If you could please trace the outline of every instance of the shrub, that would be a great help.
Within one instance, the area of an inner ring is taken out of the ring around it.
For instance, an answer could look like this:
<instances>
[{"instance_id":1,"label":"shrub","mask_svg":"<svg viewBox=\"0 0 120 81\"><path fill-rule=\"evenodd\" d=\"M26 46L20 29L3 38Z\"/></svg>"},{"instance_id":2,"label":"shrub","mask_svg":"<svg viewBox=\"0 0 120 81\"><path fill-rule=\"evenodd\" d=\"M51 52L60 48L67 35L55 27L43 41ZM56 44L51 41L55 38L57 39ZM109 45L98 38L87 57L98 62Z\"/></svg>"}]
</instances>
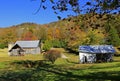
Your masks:
<instances>
[{"instance_id":1,"label":"shrub","mask_svg":"<svg viewBox=\"0 0 120 81\"><path fill-rule=\"evenodd\" d=\"M3 49L5 48L5 45L4 44L0 44L0 48Z\"/></svg>"},{"instance_id":2,"label":"shrub","mask_svg":"<svg viewBox=\"0 0 120 81\"><path fill-rule=\"evenodd\" d=\"M66 46L66 42L65 41L57 40L47 40L44 42L43 49L44 50L46 51L51 50L49 49L53 47L58 48L65 48Z\"/></svg>"},{"instance_id":3,"label":"shrub","mask_svg":"<svg viewBox=\"0 0 120 81\"><path fill-rule=\"evenodd\" d=\"M47 40L44 42L43 49L43 50L47 50L45 51L51 50L49 49L53 46L52 45L51 41Z\"/></svg>"},{"instance_id":4,"label":"shrub","mask_svg":"<svg viewBox=\"0 0 120 81\"><path fill-rule=\"evenodd\" d=\"M53 47L58 48L65 48L66 44L66 42L61 40L55 40L51 41L53 42Z\"/></svg>"},{"instance_id":5,"label":"shrub","mask_svg":"<svg viewBox=\"0 0 120 81\"><path fill-rule=\"evenodd\" d=\"M61 57L61 52L57 50L51 50L47 51L43 56L45 57L43 58L53 63L54 65L54 63L57 59L57 58Z\"/></svg>"}]
</instances>

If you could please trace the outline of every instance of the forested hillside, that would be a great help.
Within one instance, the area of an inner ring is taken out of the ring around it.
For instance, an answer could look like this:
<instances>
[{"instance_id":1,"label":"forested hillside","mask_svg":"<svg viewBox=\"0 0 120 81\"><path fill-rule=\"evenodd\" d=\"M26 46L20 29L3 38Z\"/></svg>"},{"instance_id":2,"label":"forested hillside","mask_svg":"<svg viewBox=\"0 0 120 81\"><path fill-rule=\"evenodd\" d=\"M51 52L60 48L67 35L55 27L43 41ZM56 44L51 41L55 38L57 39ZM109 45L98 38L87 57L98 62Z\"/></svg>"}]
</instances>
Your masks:
<instances>
[{"instance_id":1,"label":"forested hillside","mask_svg":"<svg viewBox=\"0 0 120 81\"><path fill-rule=\"evenodd\" d=\"M46 50L47 50L52 47L61 47L68 48L73 50L77 50L79 45L88 45L105 44L111 44L115 46L120 46L120 15L114 15L102 14L102 15L94 13L90 13L92 14L80 15L76 17L71 17L57 22L53 22L48 24L40 25L33 23L23 23L15 26L4 28L0 28L0 47L2 48L7 47L8 43L14 42L18 40L41 40L44 44L43 49Z\"/></svg>"}]
</instances>

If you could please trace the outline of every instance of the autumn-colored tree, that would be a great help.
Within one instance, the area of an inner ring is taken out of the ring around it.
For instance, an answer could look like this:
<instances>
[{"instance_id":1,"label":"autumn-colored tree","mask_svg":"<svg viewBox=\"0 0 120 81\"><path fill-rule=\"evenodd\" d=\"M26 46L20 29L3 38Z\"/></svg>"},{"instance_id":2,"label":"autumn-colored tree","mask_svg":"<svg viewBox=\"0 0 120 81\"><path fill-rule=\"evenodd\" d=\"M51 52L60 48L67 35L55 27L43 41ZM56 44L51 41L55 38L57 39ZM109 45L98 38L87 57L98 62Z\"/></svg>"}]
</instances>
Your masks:
<instances>
[{"instance_id":1,"label":"autumn-colored tree","mask_svg":"<svg viewBox=\"0 0 120 81\"><path fill-rule=\"evenodd\" d=\"M51 27L47 30L48 34L48 39L51 40L57 39L59 36L59 30L58 29L54 27Z\"/></svg>"},{"instance_id":2,"label":"autumn-colored tree","mask_svg":"<svg viewBox=\"0 0 120 81\"><path fill-rule=\"evenodd\" d=\"M44 27L39 26L39 28L38 26L35 32L34 31L36 38L37 36L37 39L44 41L47 39L47 32L48 28L43 26Z\"/></svg>"},{"instance_id":3,"label":"autumn-colored tree","mask_svg":"<svg viewBox=\"0 0 120 81\"><path fill-rule=\"evenodd\" d=\"M97 29L98 30L88 29L90 30L86 33L86 37L85 37L83 42L82 43L82 44L87 45L96 45L105 44L104 39L105 37L102 31L103 30Z\"/></svg>"},{"instance_id":4,"label":"autumn-colored tree","mask_svg":"<svg viewBox=\"0 0 120 81\"><path fill-rule=\"evenodd\" d=\"M54 38L54 29L52 28L50 28L46 31L48 32L47 36L48 34L48 39L51 40L55 39Z\"/></svg>"},{"instance_id":5,"label":"autumn-colored tree","mask_svg":"<svg viewBox=\"0 0 120 81\"><path fill-rule=\"evenodd\" d=\"M37 40L37 37L35 35L34 36L32 32L28 31L29 32L25 32L22 36L21 40Z\"/></svg>"},{"instance_id":6,"label":"autumn-colored tree","mask_svg":"<svg viewBox=\"0 0 120 81\"><path fill-rule=\"evenodd\" d=\"M68 47L72 49L77 50L79 45L81 45L84 40L84 39L86 35L84 31L80 31L82 30L78 28L80 27L78 26L74 27L73 27L69 29L70 39L69 37L68 43Z\"/></svg>"},{"instance_id":7,"label":"autumn-colored tree","mask_svg":"<svg viewBox=\"0 0 120 81\"><path fill-rule=\"evenodd\" d=\"M15 42L17 40L16 31L15 33L16 29L15 27L12 28L8 28L2 29L2 31L0 33L0 44L1 44L7 47L8 43L13 42Z\"/></svg>"}]
</instances>

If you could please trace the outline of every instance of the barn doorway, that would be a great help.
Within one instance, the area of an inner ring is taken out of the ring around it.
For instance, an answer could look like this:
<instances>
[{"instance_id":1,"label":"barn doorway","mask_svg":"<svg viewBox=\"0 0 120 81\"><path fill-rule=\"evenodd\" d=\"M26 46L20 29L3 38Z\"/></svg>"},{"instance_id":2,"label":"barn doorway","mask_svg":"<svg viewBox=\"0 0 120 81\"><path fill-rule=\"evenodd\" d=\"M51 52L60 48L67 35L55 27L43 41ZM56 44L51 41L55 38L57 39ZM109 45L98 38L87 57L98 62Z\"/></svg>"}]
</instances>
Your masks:
<instances>
[{"instance_id":1,"label":"barn doorway","mask_svg":"<svg viewBox=\"0 0 120 81\"><path fill-rule=\"evenodd\" d=\"M84 56L84 62L87 63L87 56Z\"/></svg>"}]
</instances>

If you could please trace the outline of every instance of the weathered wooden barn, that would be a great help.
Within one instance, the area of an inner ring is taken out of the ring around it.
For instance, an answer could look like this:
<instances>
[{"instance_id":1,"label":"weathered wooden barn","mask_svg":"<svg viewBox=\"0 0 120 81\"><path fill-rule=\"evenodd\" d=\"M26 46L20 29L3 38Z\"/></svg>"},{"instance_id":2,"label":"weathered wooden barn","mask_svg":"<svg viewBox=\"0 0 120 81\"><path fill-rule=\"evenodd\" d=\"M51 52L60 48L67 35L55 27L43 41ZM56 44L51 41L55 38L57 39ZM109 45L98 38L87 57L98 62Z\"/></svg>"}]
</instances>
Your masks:
<instances>
[{"instance_id":1,"label":"weathered wooden barn","mask_svg":"<svg viewBox=\"0 0 120 81\"><path fill-rule=\"evenodd\" d=\"M24 50L21 52L24 54L40 54L40 41L38 40L34 40L32 41L16 41L16 42L13 46L9 51L9 54L20 54L17 52L14 51L18 51ZM18 50L18 49L19 49L20 50ZM24 52L23 53L23 51L24 51Z\"/></svg>"},{"instance_id":2,"label":"weathered wooden barn","mask_svg":"<svg viewBox=\"0 0 120 81\"><path fill-rule=\"evenodd\" d=\"M89 46L79 46L79 52L80 62L83 63L88 63L103 62L108 62L113 60L113 58L112 58L115 52L115 50L113 46L111 45L91 45Z\"/></svg>"},{"instance_id":3,"label":"weathered wooden barn","mask_svg":"<svg viewBox=\"0 0 120 81\"><path fill-rule=\"evenodd\" d=\"M15 44L9 51L9 55L12 56L20 56L24 54L24 50L17 44Z\"/></svg>"}]
</instances>

